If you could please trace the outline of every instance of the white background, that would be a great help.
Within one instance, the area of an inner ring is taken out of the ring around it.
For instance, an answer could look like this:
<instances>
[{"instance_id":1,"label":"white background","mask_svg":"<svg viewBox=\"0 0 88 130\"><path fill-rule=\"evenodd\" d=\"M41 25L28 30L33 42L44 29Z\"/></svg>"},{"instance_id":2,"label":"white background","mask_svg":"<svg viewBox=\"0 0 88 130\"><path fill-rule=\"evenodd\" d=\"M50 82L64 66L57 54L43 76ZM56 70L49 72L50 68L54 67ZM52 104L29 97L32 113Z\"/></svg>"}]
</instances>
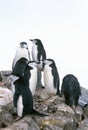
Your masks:
<instances>
[{"instance_id":1,"label":"white background","mask_svg":"<svg viewBox=\"0 0 88 130\"><path fill-rule=\"evenodd\" d=\"M47 58L51 58L54 59L60 76L60 80L62 81L62 79L65 75L70 73L75 75L78 79L80 83L80 85L86 88L88 87L88 35L88 0L0 0L0 71L5 70L11 70L12 63L16 50L18 47L20 42L24 41L28 43L30 52L32 43L28 40L31 38L40 38L46 50L47 56Z\"/></svg>"}]
</instances>

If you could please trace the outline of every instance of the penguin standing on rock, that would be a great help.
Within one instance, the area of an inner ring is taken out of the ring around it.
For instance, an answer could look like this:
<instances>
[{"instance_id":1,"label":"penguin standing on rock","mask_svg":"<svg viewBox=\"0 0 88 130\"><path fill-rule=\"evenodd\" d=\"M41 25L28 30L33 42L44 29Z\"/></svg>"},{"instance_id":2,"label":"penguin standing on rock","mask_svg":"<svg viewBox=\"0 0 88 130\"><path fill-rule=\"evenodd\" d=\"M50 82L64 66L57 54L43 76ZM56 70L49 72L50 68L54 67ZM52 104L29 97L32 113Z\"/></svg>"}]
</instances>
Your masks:
<instances>
[{"instance_id":1,"label":"penguin standing on rock","mask_svg":"<svg viewBox=\"0 0 88 130\"><path fill-rule=\"evenodd\" d=\"M12 71L17 61L23 57L27 59L28 61L32 60L30 58L30 53L28 49L28 46L26 42L21 42L19 45L18 49L16 51L15 57L14 57L12 65ZM12 93L14 94L15 90L13 82L18 78L15 76L13 76L11 84ZM21 66L19 66L18 71L21 69Z\"/></svg>"},{"instance_id":2,"label":"penguin standing on rock","mask_svg":"<svg viewBox=\"0 0 88 130\"><path fill-rule=\"evenodd\" d=\"M44 63L44 69L43 67L44 75L44 81L45 89L47 93L49 96L56 95L56 94L59 95L60 94L59 87L60 82L59 75L57 70L56 65L53 59L47 59L43 61Z\"/></svg>"},{"instance_id":3,"label":"penguin standing on rock","mask_svg":"<svg viewBox=\"0 0 88 130\"><path fill-rule=\"evenodd\" d=\"M38 68L40 68L40 70L38 69L38 78L37 87L42 87L43 86L41 80L42 74L41 76L41 71L39 71L42 70L43 65L42 61L46 59L46 52L42 43L41 40L37 39L31 39L29 40L33 42L32 51L32 55L33 61L37 62L38 66Z\"/></svg>"},{"instance_id":4,"label":"penguin standing on rock","mask_svg":"<svg viewBox=\"0 0 88 130\"><path fill-rule=\"evenodd\" d=\"M33 99L31 91L29 85L30 74L30 70L33 69L33 68L28 65L28 61L26 58L22 58L18 60L15 65L13 69L12 74L18 77L18 79L12 83L15 85L15 91L13 101L14 106L16 109L16 110L18 117L22 117L29 114L33 114L41 116L47 116L47 115L37 112L39 111L34 110L33 105ZM21 66L21 69L18 67Z\"/></svg>"},{"instance_id":5,"label":"penguin standing on rock","mask_svg":"<svg viewBox=\"0 0 88 130\"><path fill-rule=\"evenodd\" d=\"M32 53L33 62L34 61L39 62L40 64L40 60L42 60L46 59L46 53L43 45L41 41L42 40L36 39L31 39L29 40L33 42Z\"/></svg>"}]
</instances>

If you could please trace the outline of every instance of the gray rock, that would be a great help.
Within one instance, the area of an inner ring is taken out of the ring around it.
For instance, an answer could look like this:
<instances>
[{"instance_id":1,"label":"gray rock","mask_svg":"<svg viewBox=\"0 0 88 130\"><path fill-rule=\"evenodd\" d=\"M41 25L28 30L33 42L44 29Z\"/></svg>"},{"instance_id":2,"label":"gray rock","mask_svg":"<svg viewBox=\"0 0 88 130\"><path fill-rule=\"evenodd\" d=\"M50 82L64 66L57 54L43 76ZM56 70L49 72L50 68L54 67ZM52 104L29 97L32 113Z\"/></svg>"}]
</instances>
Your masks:
<instances>
[{"instance_id":1,"label":"gray rock","mask_svg":"<svg viewBox=\"0 0 88 130\"><path fill-rule=\"evenodd\" d=\"M37 89L35 96L33 97L34 103L34 108L40 112L43 113L47 114L50 116L42 117L34 115L29 115L25 117L21 118L23 119L15 120L17 119L17 115L15 113L13 106L12 99L11 102L9 104L5 104L2 106L0 106L0 130L88 130L88 106L86 105L85 107L77 106L75 110L76 112L76 116L72 108L65 104L64 100L65 99L58 96L55 96L49 97L46 92L45 89L39 89L38 91ZM6 76L3 74L7 74L11 71L6 72L6 71L1 73L2 75L2 80L1 84L3 88L7 88L11 89L11 76ZM82 99L88 98L88 90L81 88L82 90L82 94L84 98ZM78 129L76 125L77 125L78 123Z\"/></svg>"},{"instance_id":2,"label":"gray rock","mask_svg":"<svg viewBox=\"0 0 88 130\"><path fill-rule=\"evenodd\" d=\"M85 118L80 124L78 129L76 130L88 130L88 118Z\"/></svg>"},{"instance_id":3,"label":"gray rock","mask_svg":"<svg viewBox=\"0 0 88 130\"><path fill-rule=\"evenodd\" d=\"M63 130L63 128L57 126L51 125L47 126L43 129L46 130Z\"/></svg>"},{"instance_id":4,"label":"gray rock","mask_svg":"<svg viewBox=\"0 0 88 130\"><path fill-rule=\"evenodd\" d=\"M25 117L19 121L15 122L11 125L6 128L0 130L40 130L39 126L36 124L30 116L26 116L28 117Z\"/></svg>"},{"instance_id":5,"label":"gray rock","mask_svg":"<svg viewBox=\"0 0 88 130\"><path fill-rule=\"evenodd\" d=\"M88 104L86 107L84 107L83 111L84 109L84 117L87 117L88 119Z\"/></svg>"},{"instance_id":6,"label":"gray rock","mask_svg":"<svg viewBox=\"0 0 88 130\"><path fill-rule=\"evenodd\" d=\"M13 98L13 96L11 90L10 90L7 88L0 87L0 106L3 105L5 105L11 102L12 102Z\"/></svg>"}]
</instances>

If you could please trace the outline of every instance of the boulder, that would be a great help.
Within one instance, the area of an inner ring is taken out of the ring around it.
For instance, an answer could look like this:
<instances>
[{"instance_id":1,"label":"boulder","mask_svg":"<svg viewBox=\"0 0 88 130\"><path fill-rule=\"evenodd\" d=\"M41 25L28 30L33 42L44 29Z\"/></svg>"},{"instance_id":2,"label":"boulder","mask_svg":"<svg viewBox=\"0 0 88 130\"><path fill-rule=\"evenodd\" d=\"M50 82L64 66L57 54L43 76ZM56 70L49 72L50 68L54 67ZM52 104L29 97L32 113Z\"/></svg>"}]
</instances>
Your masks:
<instances>
[{"instance_id":1,"label":"boulder","mask_svg":"<svg viewBox=\"0 0 88 130\"><path fill-rule=\"evenodd\" d=\"M88 90L83 88L81 88L82 90L82 99L80 97L80 101L82 100L83 102L82 106L80 105L77 106L75 110L76 114L74 113L73 109L69 106L65 104L64 99L63 97L55 96L53 96L49 97L46 92L45 89L40 88L40 89L36 91L35 95L33 97L34 105L34 109L35 109L40 112L43 113L47 114L49 116L42 117L32 114L26 116L21 119L18 119L14 109L12 100L13 100L12 94L11 91L11 76L6 76L5 73L8 75L10 73L8 72L4 72L0 74L2 74L2 78L0 90L1 95L0 96L0 130L88 130L88 107L87 100L84 100L88 98ZM86 105L83 104L87 103L86 104ZM3 102L2 100L3 98Z\"/></svg>"},{"instance_id":2,"label":"boulder","mask_svg":"<svg viewBox=\"0 0 88 130\"><path fill-rule=\"evenodd\" d=\"M78 129L76 130L88 130L88 118L85 118L80 124Z\"/></svg>"},{"instance_id":3,"label":"boulder","mask_svg":"<svg viewBox=\"0 0 88 130\"><path fill-rule=\"evenodd\" d=\"M0 106L3 105L5 105L11 102L12 102L13 98L11 90L10 90L7 88L0 87Z\"/></svg>"}]
</instances>

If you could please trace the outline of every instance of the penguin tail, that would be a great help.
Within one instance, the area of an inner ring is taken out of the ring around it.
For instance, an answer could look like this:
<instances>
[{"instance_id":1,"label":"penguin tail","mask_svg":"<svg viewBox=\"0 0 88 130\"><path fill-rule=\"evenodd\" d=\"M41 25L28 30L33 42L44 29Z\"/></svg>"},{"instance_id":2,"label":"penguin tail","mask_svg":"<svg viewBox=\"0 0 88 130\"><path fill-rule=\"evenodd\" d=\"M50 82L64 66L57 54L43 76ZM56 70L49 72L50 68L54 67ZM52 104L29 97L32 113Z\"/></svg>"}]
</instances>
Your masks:
<instances>
[{"instance_id":1,"label":"penguin tail","mask_svg":"<svg viewBox=\"0 0 88 130\"><path fill-rule=\"evenodd\" d=\"M37 111L33 109L33 114L43 117L48 116L47 114L44 114Z\"/></svg>"}]
</instances>

